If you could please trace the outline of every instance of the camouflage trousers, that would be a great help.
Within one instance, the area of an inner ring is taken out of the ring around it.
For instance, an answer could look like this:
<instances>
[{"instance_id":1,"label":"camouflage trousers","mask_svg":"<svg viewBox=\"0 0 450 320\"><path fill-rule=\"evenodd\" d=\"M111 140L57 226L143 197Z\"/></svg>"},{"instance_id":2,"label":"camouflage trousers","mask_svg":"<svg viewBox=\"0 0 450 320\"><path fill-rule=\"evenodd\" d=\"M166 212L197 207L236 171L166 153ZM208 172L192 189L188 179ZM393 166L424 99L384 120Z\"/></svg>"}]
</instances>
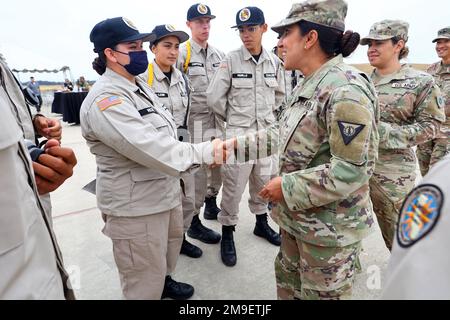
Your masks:
<instances>
[{"instance_id":1,"label":"camouflage trousers","mask_svg":"<svg viewBox=\"0 0 450 320\"><path fill-rule=\"evenodd\" d=\"M370 180L370 196L377 219L386 246L391 252L400 210L404 200L410 191L414 188L415 182L415 174L413 174L407 179L400 179L401 183L395 185L393 177L387 177L387 174L374 174Z\"/></svg>"},{"instance_id":2,"label":"camouflage trousers","mask_svg":"<svg viewBox=\"0 0 450 320\"><path fill-rule=\"evenodd\" d=\"M275 261L275 271L277 287L277 295L279 300L292 300L296 299L305 300L332 300L351 299L354 276L356 271L359 256L361 249L361 241L345 247L321 247L304 242L288 233L282 229L281 232L282 241L279 253Z\"/></svg>"},{"instance_id":3,"label":"camouflage trousers","mask_svg":"<svg viewBox=\"0 0 450 320\"><path fill-rule=\"evenodd\" d=\"M450 138L450 134L448 137L440 138L433 140L418 146L416 153L419 161L420 169L422 176L425 176L433 165L439 161L444 158L444 156L450 152L450 144L449 142Z\"/></svg>"}]
</instances>

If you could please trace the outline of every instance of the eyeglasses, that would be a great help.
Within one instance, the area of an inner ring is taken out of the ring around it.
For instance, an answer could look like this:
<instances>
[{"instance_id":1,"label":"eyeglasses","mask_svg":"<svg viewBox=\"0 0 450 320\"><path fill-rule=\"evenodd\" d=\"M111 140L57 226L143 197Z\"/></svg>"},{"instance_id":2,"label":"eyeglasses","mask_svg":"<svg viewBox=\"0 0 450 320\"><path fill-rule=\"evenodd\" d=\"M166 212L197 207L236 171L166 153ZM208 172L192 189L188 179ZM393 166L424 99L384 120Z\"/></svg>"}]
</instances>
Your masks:
<instances>
[{"instance_id":1,"label":"eyeglasses","mask_svg":"<svg viewBox=\"0 0 450 320\"><path fill-rule=\"evenodd\" d=\"M236 29L239 34L242 34L246 32L253 33L255 33L259 28L259 26L249 26L245 27L239 27Z\"/></svg>"}]
</instances>

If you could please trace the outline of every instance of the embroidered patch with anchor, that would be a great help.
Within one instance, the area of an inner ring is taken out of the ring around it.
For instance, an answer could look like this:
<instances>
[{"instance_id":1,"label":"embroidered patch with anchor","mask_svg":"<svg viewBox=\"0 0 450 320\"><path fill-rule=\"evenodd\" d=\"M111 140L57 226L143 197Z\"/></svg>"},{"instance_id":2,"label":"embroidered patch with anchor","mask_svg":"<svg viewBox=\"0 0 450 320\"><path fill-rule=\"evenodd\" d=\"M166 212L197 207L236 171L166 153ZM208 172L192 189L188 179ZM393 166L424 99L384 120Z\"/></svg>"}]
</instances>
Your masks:
<instances>
[{"instance_id":1,"label":"embroidered patch with anchor","mask_svg":"<svg viewBox=\"0 0 450 320\"><path fill-rule=\"evenodd\" d=\"M361 132L365 127L365 125L346 122L340 121L338 121L339 129L340 131L345 145L349 145Z\"/></svg>"},{"instance_id":2,"label":"embroidered patch with anchor","mask_svg":"<svg viewBox=\"0 0 450 320\"><path fill-rule=\"evenodd\" d=\"M443 203L443 193L437 186L429 184L422 185L413 190L406 199L402 207L399 219L397 231L397 239L400 246L406 248L410 247L430 233L438 221Z\"/></svg>"}]
</instances>

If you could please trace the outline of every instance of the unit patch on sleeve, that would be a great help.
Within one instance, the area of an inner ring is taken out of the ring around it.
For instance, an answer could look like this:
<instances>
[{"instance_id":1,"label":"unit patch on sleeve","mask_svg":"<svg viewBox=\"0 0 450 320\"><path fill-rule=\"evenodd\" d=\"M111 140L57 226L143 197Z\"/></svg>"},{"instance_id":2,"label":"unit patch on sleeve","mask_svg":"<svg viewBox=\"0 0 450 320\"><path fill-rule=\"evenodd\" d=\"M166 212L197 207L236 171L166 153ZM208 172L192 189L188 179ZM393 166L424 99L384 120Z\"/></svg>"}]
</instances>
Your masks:
<instances>
[{"instance_id":1,"label":"unit patch on sleeve","mask_svg":"<svg viewBox=\"0 0 450 320\"><path fill-rule=\"evenodd\" d=\"M397 228L397 238L399 245L405 248L410 247L428 235L436 225L440 216L444 198L441 190L436 185L426 184L418 187L411 192L406 199L402 207Z\"/></svg>"}]
</instances>

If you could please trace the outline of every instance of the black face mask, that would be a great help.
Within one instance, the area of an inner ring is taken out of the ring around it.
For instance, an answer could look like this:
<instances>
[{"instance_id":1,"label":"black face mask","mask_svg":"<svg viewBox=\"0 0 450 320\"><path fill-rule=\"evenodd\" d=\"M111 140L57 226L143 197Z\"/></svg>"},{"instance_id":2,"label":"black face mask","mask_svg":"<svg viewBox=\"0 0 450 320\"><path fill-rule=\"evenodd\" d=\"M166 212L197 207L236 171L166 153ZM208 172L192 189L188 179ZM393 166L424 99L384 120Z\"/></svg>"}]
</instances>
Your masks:
<instances>
[{"instance_id":1,"label":"black face mask","mask_svg":"<svg viewBox=\"0 0 450 320\"><path fill-rule=\"evenodd\" d=\"M126 65L122 65L119 63L122 66L132 75L136 76L143 73L147 70L148 66L148 60L147 53L145 50L139 51L130 51L129 53L125 53L120 51L114 50L115 51L129 56L130 58L130 63Z\"/></svg>"}]
</instances>

